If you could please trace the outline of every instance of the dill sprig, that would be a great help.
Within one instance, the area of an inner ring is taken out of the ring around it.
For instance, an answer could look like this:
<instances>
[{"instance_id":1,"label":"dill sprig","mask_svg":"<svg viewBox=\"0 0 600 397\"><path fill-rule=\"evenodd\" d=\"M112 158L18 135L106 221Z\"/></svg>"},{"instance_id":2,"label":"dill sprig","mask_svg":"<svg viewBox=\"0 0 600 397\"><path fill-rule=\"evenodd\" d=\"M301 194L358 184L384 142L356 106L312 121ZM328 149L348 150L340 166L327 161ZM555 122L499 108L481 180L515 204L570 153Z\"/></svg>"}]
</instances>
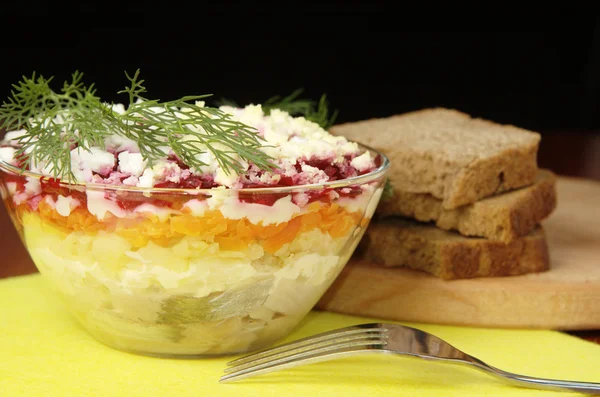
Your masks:
<instances>
[{"instance_id":1,"label":"dill sprig","mask_svg":"<svg viewBox=\"0 0 600 397\"><path fill-rule=\"evenodd\" d=\"M323 94L318 102L308 99L300 99L303 89L301 88L296 90L289 95L283 98L279 96L275 96L265 101L262 106L267 114L273 109L279 109L287 112L292 115L301 116L320 125L323 129L327 129L333 125L339 113L336 109L330 116L329 111L329 105L327 99L326 94Z\"/></svg>"},{"instance_id":2,"label":"dill sprig","mask_svg":"<svg viewBox=\"0 0 600 397\"><path fill-rule=\"evenodd\" d=\"M296 90L286 97L282 97L279 95L271 97L262 103L262 110L268 115L272 109L278 109L287 112L293 116L301 116L316 123L324 129L330 128L336 121L338 114L337 109L330 114L329 105L325 94L323 94L318 102L314 101L315 100L299 98L304 90L301 88ZM234 101L223 97L217 104L236 107L240 106Z\"/></svg>"},{"instance_id":3,"label":"dill sprig","mask_svg":"<svg viewBox=\"0 0 600 397\"><path fill-rule=\"evenodd\" d=\"M269 114L272 109L277 109L288 112L292 115L300 115L305 116L315 111L314 110L315 102L309 99L301 99L299 98L303 91L303 89L301 88L296 90L289 95L283 98L279 95L274 96L263 102L262 107L265 113Z\"/></svg>"},{"instance_id":4,"label":"dill sprig","mask_svg":"<svg viewBox=\"0 0 600 397\"><path fill-rule=\"evenodd\" d=\"M132 84L120 93L129 94L130 106L123 115L117 115L122 123L121 128L123 134L138 142L145 140L144 135L152 135L156 141L145 142L146 153L141 153L151 159L157 155L161 157L159 141L166 142L173 152L186 164L192 168L198 168L205 165L197 156L207 151L211 152L221 167L226 171L243 172L243 166L237 157L254 164L261 169L271 169L275 167L270 157L260 150L263 143L255 128L234 120L231 115L217 108L205 107L189 102L204 99L211 95L188 96L172 101L161 102L144 98L142 94L146 92L143 80L138 80L139 69L133 77L126 76Z\"/></svg>"},{"instance_id":5,"label":"dill sprig","mask_svg":"<svg viewBox=\"0 0 600 397\"><path fill-rule=\"evenodd\" d=\"M93 86L85 87L82 82L82 73L74 72L71 82L65 82L60 93L54 92L50 87L50 83L53 79L46 79L42 76L36 77L35 72L31 78L24 77L22 81L13 86L12 95L0 108L1 127L7 130L26 129L25 133L18 138L19 148L16 153L24 168L35 163L46 164L47 170L57 177L72 175L71 170L70 151L75 144L83 147L102 144L103 131L98 129L98 115L102 110L103 105L96 96Z\"/></svg>"},{"instance_id":6,"label":"dill sprig","mask_svg":"<svg viewBox=\"0 0 600 397\"><path fill-rule=\"evenodd\" d=\"M50 88L51 79L46 79L41 76L24 77L20 83L13 85L12 95L0 108L1 128L8 130L25 129L24 134L17 138L19 145L16 155L20 159L24 169L34 164L46 164L46 170L56 178L71 181L74 177L71 168L71 150L76 147L89 151L95 146L105 149L105 138L113 134L120 135L136 142L144 159L150 162L168 156L163 148L167 146L190 168L197 169L208 164L200 160L199 154L210 152L225 172L241 173L244 169L243 161L250 162L263 169L271 169L275 167L269 156L260 150L263 142L254 128L232 119L232 116L216 108L202 106L196 102L211 95L186 96L177 100L163 101L145 98L146 89L137 69L133 76L125 75L131 84L120 92L129 96L129 104L124 113L114 112L111 104L103 102L96 96L94 86L86 87L82 82L82 74L78 72L73 73L71 82L65 82L59 94Z\"/></svg>"},{"instance_id":7,"label":"dill sprig","mask_svg":"<svg viewBox=\"0 0 600 397\"><path fill-rule=\"evenodd\" d=\"M385 182L384 187L382 192L381 201L386 201L390 200L395 196L394 191L394 189L389 178L387 178Z\"/></svg>"}]
</instances>

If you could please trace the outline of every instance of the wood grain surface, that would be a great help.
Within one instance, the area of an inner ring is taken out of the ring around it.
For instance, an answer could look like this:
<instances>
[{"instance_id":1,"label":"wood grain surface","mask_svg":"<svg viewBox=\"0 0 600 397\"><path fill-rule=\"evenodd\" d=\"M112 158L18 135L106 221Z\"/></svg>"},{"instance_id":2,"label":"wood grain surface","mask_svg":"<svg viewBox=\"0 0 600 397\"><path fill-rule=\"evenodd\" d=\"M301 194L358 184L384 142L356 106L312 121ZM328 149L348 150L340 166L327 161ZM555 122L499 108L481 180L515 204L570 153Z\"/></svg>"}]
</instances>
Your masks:
<instances>
[{"instance_id":1,"label":"wood grain surface","mask_svg":"<svg viewBox=\"0 0 600 397\"><path fill-rule=\"evenodd\" d=\"M510 277L478 278L446 281L424 273L401 268L389 268L359 261L350 262L318 305L320 309L350 314L388 318L393 320L489 327L576 330L600 329L600 205L600 182L582 179L562 177L557 180L558 205L556 211L543 223L550 252L551 270L541 273Z\"/></svg>"}]
</instances>

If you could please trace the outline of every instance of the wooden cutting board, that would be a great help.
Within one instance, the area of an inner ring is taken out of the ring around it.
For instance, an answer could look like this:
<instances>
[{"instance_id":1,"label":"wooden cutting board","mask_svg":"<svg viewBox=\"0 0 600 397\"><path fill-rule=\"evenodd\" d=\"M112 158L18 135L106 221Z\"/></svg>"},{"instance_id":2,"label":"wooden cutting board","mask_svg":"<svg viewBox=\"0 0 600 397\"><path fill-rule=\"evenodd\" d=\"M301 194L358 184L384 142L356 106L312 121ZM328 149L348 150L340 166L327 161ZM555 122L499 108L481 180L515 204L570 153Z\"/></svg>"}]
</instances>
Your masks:
<instances>
[{"instance_id":1,"label":"wooden cutting board","mask_svg":"<svg viewBox=\"0 0 600 397\"><path fill-rule=\"evenodd\" d=\"M522 276L445 281L421 272L398 268L387 268L354 260L349 263L336 281L317 305L318 309L341 313L378 317L401 321L503 328L531 328L576 330L591 329L600 329L600 182L588 180L562 177L557 180L558 205L554 213L544 222L550 253L551 269L547 272Z\"/></svg>"}]
</instances>

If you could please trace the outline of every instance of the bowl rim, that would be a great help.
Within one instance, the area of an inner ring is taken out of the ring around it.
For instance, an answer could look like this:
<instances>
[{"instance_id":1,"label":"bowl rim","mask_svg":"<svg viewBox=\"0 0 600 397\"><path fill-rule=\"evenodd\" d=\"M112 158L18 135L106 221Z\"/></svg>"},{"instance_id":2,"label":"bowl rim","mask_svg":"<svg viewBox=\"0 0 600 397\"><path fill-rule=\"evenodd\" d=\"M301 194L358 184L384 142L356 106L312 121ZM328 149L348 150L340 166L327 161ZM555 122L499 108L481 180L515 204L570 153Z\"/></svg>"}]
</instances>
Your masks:
<instances>
[{"instance_id":1,"label":"bowl rim","mask_svg":"<svg viewBox=\"0 0 600 397\"><path fill-rule=\"evenodd\" d=\"M229 188L225 187L192 189L194 188L167 188L145 187L91 183L71 183L58 181L59 186L72 190L98 190L147 194L150 193L163 193L197 195L212 195L216 193L235 192L259 194L290 193L314 190L320 190L328 188L337 189L355 185L360 185L370 182L386 175L389 171L391 162L387 156L382 152L369 146L356 141L348 140L349 142L357 144L364 151L368 151L377 156L381 157L382 161L380 166L365 174L343 179L318 183L290 186L263 187L243 188ZM14 174L31 178L38 180L47 179L53 179L53 177L39 173L21 169L0 159L0 170Z\"/></svg>"}]
</instances>

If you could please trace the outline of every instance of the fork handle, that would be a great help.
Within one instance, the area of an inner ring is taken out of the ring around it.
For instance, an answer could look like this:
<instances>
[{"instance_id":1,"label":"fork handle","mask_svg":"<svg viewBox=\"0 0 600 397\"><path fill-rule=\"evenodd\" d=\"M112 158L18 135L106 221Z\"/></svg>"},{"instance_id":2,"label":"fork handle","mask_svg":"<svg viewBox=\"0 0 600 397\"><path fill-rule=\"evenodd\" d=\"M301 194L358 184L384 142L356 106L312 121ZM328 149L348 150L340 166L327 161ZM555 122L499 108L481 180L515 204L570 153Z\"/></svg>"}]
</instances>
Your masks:
<instances>
[{"instance_id":1,"label":"fork handle","mask_svg":"<svg viewBox=\"0 0 600 397\"><path fill-rule=\"evenodd\" d=\"M534 377L512 373L500 369L487 364L475 358L470 356L466 362L493 375L509 381L518 386L522 386L531 388L542 389L581 392L591 394L600 394L600 383L589 382L571 381Z\"/></svg>"}]
</instances>

